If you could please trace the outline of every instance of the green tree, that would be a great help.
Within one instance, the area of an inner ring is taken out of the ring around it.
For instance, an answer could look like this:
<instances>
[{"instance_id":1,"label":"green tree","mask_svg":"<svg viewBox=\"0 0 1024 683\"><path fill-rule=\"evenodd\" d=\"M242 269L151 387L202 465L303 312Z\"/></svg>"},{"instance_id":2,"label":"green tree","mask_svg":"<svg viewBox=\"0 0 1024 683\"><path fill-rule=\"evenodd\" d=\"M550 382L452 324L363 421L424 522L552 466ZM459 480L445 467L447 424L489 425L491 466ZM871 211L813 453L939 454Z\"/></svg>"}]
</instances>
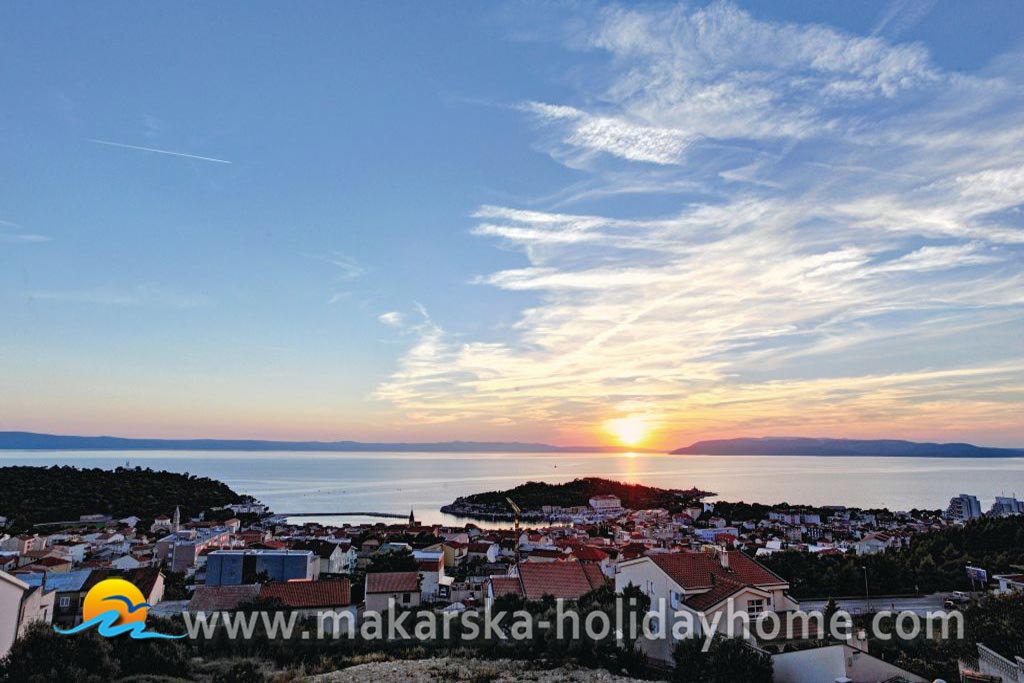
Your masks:
<instances>
[{"instance_id":1,"label":"green tree","mask_svg":"<svg viewBox=\"0 0 1024 683\"><path fill-rule=\"evenodd\" d=\"M121 668L113 656L113 646L110 639L102 638L92 632L71 636L65 636L55 633L49 625L39 622L30 626L23 637L15 641L9 653L0 663L0 683L51 683L58 680L67 683L107 683L120 677Z\"/></svg>"},{"instance_id":2,"label":"green tree","mask_svg":"<svg viewBox=\"0 0 1024 683\"><path fill-rule=\"evenodd\" d=\"M772 683L773 673L771 656L752 647L740 639L715 636L707 652L703 651L704 641L700 638L689 638L681 642L674 650L675 667L672 680L682 683L734 683L740 681L747 683Z\"/></svg>"},{"instance_id":3,"label":"green tree","mask_svg":"<svg viewBox=\"0 0 1024 683\"><path fill-rule=\"evenodd\" d=\"M418 564L411 551L403 549L389 552L377 553L371 559L366 573L391 572L414 571L418 568Z\"/></svg>"}]
</instances>

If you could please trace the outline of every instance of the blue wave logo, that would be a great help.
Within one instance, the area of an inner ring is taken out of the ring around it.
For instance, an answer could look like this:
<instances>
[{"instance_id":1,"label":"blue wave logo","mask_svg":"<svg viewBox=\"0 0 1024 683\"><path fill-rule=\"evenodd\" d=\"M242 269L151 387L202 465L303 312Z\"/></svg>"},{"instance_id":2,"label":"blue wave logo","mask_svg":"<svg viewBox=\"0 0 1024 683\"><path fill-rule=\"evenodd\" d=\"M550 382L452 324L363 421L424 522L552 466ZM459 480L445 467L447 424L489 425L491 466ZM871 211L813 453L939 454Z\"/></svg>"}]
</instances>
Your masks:
<instances>
[{"instance_id":1,"label":"blue wave logo","mask_svg":"<svg viewBox=\"0 0 1024 683\"><path fill-rule=\"evenodd\" d=\"M145 622L136 622L121 624L117 623L123 614L115 609L100 614L70 629L62 629L55 626L54 630L58 633L68 635L79 633L95 627L100 635L106 637L116 637L127 633L133 639L178 639L186 637L186 634L176 635L165 634L153 631L147 631Z\"/></svg>"},{"instance_id":2,"label":"blue wave logo","mask_svg":"<svg viewBox=\"0 0 1024 683\"><path fill-rule=\"evenodd\" d=\"M151 607L137 587L124 579L104 579L89 590L83 602L83 623L69 629L53 628L58 634L71 635L95 628L102 637L114 637L127 634L133 639L182 639L186 635L172 635L146 630L145 620Z\"/></svg>"}]
</instances>

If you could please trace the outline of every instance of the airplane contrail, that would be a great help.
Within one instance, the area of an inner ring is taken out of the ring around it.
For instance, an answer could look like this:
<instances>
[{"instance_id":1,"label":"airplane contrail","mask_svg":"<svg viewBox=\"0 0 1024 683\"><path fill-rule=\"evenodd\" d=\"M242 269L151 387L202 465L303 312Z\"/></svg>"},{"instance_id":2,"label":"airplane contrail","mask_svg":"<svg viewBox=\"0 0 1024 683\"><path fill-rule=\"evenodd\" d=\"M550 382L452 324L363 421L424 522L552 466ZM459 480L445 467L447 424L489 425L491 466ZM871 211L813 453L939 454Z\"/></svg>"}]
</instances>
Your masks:
<instances>
[{"instance_id":1,"label":"airplane contrail","mask_svg":"<svg viewBox=\"0 0 1024 683\"><path fill-rule=\"evenodd\" d=\"M88 139L88 141L93 143L136 150L151 152L212 162L226 164L232 164L231 161L215 158L161 149L133 145L98 139Z\"/></svg>"}]
</instances>

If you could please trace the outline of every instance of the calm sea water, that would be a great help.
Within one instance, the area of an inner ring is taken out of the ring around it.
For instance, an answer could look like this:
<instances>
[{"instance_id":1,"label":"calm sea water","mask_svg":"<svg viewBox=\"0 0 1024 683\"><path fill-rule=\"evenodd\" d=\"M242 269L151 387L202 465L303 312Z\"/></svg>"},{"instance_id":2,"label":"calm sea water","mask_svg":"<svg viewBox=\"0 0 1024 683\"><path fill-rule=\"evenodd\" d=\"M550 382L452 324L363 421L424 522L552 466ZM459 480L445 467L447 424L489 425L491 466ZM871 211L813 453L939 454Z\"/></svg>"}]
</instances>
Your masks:
<instances>
[{"instance_id":1,"label":"calm sea water","mask_svg":"<svg viewBox=\"0 0 1024 683\"><path fill-rule=\"evenodd\" d=\"M33 465L70 464L81 466L111 468L125 463L222 479L237 492L251 494L281 513L356 511L407 514L411 508L422 522L462 523L438 509L462 494L509 488L531 479L557 483L584 476L597 476L661 487L688 488L693 486L716 492L722 500L772 503L835 504L896 509L945 507L952 495L962 492L978 495L986 509L997 494L1024 494L1024 459L996 459L770 456L678 456L658 454L595 454L355 453L151 451L0 451L0 465L26 464ZM361 517L316 518L328 523L357 522Z\"/></svg>"}]
</instances>

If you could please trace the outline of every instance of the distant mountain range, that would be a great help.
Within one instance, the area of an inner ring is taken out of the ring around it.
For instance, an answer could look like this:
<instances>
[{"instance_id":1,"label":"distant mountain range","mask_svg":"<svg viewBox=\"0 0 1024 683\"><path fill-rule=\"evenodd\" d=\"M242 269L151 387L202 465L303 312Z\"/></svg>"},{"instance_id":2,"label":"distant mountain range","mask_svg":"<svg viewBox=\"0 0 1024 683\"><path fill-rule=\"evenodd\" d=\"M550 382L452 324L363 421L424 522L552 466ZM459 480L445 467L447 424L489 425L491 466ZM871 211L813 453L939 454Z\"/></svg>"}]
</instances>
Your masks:
<instances>
[{"instance_id":1,"label":"distant mountain range","mask_svg":"<svg viewBox=\"0 0 1024 683\"><path fill-rule=\"evenodd\" d=\"M692 445L674 450L672 454L691 455L795 455L818 456L872 456L895 457L952 457L961 458L984 457L1024 457L1024 449L982 447L964 443L925 443L897 440L865 440L818 438L772 437L761 437L698 441Z\"/></svg>"},{"instance_id":2,"label":"distant mountain range","mask_svg":"<svg viewBox=\"0 0 1024 683\"><path fill-rule=\"evenodd\" d=\"M260 440L126 438L107 436L80 436L8 431L0 433L0 450L167 450L190 451L303 451L382 452L578 453L657 452L653 450L590 446L564 447L541 443L456 441L423 443L387 443L344 441L282 441ZM761 437L698 441L692 445L674 450L672 454L689 455L784 455L839 456L937 457L1024 457L1024 449L982 447L963 443L923 443L895 440L868 440L780 437Z\"/></svg>"},{"instance_id":3,"label":"distant mountain range","mask_svg":"<svg viewBox=\"0 0 1024 683\"><path fill-rule=\"evenodd\" d=\"M352 452L445 452L542 453L621 452L638 450L615 447L561 447L542 443L453 441L432 443L370 443L350 441L318 442L313 441L224 440L220 439L166 439L126 438L106 436L71 436L12 431L0 433L0 450L160 450L261 451L329 451Z\"/></svg>"}]
</instances>

